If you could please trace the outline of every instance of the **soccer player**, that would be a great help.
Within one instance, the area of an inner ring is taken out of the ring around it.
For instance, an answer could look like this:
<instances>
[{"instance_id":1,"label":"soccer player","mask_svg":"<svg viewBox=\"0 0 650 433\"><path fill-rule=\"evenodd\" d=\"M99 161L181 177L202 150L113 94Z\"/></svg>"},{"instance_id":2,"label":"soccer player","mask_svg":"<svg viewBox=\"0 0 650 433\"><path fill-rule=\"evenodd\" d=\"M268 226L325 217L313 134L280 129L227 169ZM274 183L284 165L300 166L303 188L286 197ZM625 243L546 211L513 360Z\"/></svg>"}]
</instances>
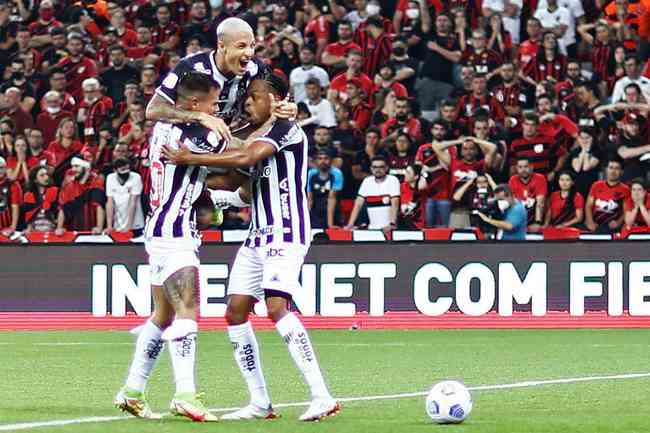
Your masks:
<instances>
[{"instance_id":1,"label":"soccer player","mask_svg":"<svg viewBox=\"0 0 650 433\"><path fill-rule=\"evenodd\" d=\"M307 136L296 123L272 117L272 106L274 98L284 98L288 91L286 82L271 74L264 80L254 80L249 89L244 107L253 125L263 125L247 140L248 146L219 155L197 154L186 148L176 150L165 148L165 156L176 163L238 169L250 167L252 222L248 237L238 252L230 275L226 316L228 331L238 366L247 383L251 399L250 404L236 412L224 415L221 419L232 420L263 418L275 418L260 361L258 343L248 318L255 302L265 300L269 316L286 343L293 360L303 375L311 391L312 403L300 419L304 421L315 421L338 412L341 406L330 394L323 378L315 352L305 328L296 315L288 310L289 299L300 290L299 274L311 240L309 213L306 192L308 145ZM234 202L241 202L241 196L236 190ZM254 139L258 132L264 133Z\"/></svg>"},{"instance_id":2,"label":"soccer player","mask_svg":"<svg viewBox=\"0 0 650 433\"><path fill-rule=\"evenodd\" d=\"M193 151L219 153L226 147L212 131L196 123L174 124L157 121L154 128L150 152L151 170L150 213L145 232L145 244L149 259L154 306L154 314L139 330L134 356L126 382L115 398L115 406L141 418L155 418L144 396L146 383L166 340L168 343L177 390L171 402L171 412L198 421L216 421L217 417L209 413L197 396L194 376L197 338L197 305L199 260L197 255L200 239L196 229L196 218L193 203L201 196L208 169L192 164L175 164L164 160L161 153L163 146L177 146L181 143ZM200 72L188 72L180 79L176 89L176 105L184 111L205 114L213 113L218 103L219 90L209 76Z\"/></svg>"},{"instance_id":3,"label":"soccer player","mask_svg":"<svg viewBox=\"0 0 650 433\"><path fill-rule=\"evenodd\" d=\"M266 76L269 72L268 67L260 60L254 57L255 39L252 28L247 22L239 18L232 17L224 20L217 28L218 45L216 50L198 53L184 58L164 79L146 108L146 118L153 120L162 120L172 123L197 122L210 129L221 138L231 139L229 124L241 114L247 87L253 79ZM219 102L217 118L213 112L207 113L186 110L176 104L178 82L182 75L192 70L206 73L221 89L222 98ZM284 118L293 118L297 113L297 106L287 101L279 101L273 106L275 115Z\"/></svg>"}]
</instances>

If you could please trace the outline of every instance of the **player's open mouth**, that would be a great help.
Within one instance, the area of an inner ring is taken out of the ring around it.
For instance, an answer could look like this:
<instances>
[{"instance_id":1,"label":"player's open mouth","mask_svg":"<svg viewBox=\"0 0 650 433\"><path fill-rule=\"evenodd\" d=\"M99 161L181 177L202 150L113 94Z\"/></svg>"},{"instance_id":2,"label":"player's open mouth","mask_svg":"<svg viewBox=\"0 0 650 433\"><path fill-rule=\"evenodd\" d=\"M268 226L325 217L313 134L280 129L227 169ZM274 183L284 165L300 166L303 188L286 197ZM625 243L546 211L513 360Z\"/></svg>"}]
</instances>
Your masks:
<instances>
[{"instance_id":1,"label":"player's open mouth","mask_svg":"<svg viewBox=\"0 0 650 433\"><path fill-rule=\"evenodd\" d=\"M242 69L245 69L250 60L248 59L243 59L239 62Z\"/></svg>"}]
</instances>

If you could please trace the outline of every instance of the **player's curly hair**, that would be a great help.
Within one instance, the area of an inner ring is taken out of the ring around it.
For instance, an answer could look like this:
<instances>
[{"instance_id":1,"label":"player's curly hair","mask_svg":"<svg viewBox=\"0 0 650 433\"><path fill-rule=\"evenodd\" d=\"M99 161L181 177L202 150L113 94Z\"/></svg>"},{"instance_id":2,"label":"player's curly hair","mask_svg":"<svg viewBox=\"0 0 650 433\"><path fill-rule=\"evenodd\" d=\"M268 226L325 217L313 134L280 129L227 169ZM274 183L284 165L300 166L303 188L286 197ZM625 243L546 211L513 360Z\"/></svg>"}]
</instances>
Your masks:
<instances>
[{"instance_id":1,"label":"player's curly hair","mask_svg":"<svg viewBox=\"0 0 650 433\"><path fill-rule=\"evenodd\" d=\"M257 79L265 81L268 86L272 89L273 93L281 99L283 99L288 95L289 91L288 85L283 78L273 73L270 73L265 76L252 80L256 81Z\"/></svg>"}]
</instances>

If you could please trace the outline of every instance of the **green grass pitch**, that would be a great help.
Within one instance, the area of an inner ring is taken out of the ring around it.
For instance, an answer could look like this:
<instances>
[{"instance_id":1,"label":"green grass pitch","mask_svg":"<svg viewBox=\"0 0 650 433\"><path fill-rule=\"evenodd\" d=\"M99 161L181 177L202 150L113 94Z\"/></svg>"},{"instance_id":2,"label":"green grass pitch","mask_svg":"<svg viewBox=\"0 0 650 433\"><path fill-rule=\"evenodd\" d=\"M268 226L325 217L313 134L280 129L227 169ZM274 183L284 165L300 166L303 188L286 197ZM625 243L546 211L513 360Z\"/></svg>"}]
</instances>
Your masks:
<instances>
[{"instance_id":1,"label":"green grass pitch","mask_svg":"<svg viewBox=\"0 0 650 433\"><path fill-rule=\"evenodd\" d=\"M311 335L330 389L337 397L362 397L426 391L436 381L447 379L463 380L468 386L514 383L523 381L650 372L650 330L580 330L312 331ZM192 432L292 433L311 432L408 433L412 432L581 433L650 432L650 378L641 378L547 385L523 388L474 391L474 410L464 424L452 426L437 426L428 421L424 411L424 396L389 400L345 402L342 413L319 423L304 424L296 420L304 407L280 408L281 420L199 424L177 419L146 421L133 419L30 428L20 431L43 432L177 433ZM10 424L121 415L112 405L112 398L123 382L131 356L133 337L125 332L40 332L36 333L0 333L0 432ZM238 407L248 401L245 386L235 365L229 343L224 332L203 332L199 339L198 382L209 408ZM258 332L264 369L274 404L308 401L308 393L279 336L274 332ZM150 381L148 394L154 410L165 411L173 392L169 356L165 350Z\"/></svg>"}]
</instances>

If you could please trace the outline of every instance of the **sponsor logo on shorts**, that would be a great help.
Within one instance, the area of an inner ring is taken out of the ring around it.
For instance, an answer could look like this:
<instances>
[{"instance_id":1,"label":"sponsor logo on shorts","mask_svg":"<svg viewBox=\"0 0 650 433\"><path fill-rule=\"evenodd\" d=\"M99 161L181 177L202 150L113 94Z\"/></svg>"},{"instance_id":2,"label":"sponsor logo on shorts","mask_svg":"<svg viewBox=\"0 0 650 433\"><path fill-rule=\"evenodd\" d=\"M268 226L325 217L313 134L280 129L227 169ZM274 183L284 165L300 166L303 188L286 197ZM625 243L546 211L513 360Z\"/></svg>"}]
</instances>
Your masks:
<instances>
[{"instance_id":1,"label":"sponsor logo on shorts","mask_svg":"<svg viewBox=\"0 0 650 433\"><path fill-rule=\"evenodd\" d=\"M268 256L266 257L284 257L284 249L281 249L269 248L266 255Z\"/></svg>"}]
</instances>

